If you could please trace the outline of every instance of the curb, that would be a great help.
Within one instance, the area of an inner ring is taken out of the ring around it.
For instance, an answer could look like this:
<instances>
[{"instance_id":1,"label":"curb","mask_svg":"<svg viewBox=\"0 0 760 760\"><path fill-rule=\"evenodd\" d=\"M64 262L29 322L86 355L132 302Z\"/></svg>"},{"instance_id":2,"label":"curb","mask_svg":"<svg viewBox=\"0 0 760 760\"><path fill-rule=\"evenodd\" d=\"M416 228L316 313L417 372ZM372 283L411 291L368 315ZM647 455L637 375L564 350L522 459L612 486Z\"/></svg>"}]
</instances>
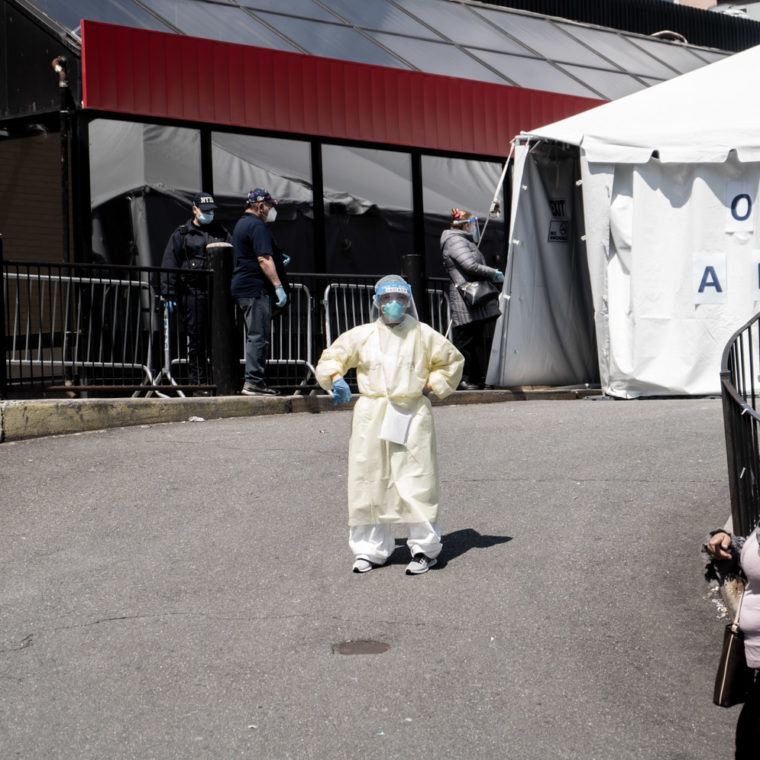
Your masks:
<instances>
[{"instance_id":1,"label":"curb","mask_svg":"<svg viewBox=\"0 0 760 760\"><path fill-rule=\"evenodd\" d=\"M267 397L230 396L203 398L166 398L15 400L0 402L0 443L53 435L70 434L110 428L186 421L193 416L207 419L278 414L327 412L335 409L330 396L324 395L307 396ZM444 400L432 399L433 406L492 403L525 400L565 400L582 398L600 393L599 389L544 389L534 390L457 391ZM351 408L354 404L350 403L340 409Z\"/></svg>"}]
</instances>

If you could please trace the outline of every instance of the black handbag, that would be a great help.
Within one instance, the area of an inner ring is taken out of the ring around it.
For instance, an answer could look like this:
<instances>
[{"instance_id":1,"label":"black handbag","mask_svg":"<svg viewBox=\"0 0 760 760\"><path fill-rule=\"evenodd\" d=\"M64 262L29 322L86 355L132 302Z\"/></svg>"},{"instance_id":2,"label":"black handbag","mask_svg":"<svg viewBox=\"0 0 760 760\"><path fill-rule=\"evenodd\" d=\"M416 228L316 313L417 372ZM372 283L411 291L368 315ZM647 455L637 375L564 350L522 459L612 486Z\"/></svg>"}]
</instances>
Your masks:
<instances>
[{"instance_id":1,"label":"black handbag","mask_svg":"<svg viewBox=\"0 0 760 760\"><path fill-rule=\"evenodd\" d=\"M744 702L752 682L752 671L747 667L744 646L744 635L738 625L739 616L743 594L733 623L727 625L724 632L723 647L716 677L713 698L714 704L723 707L730 707Z\"/></svg>"},{"instance_id":2,"label":"black handbag","mask_svg":"<svg viewBox=\"0 0 760 760\"><path fill-rule=\"evenodd\" d=\"M469 282L457 286L466 304L471 308L478 308L498 297L499 291L494 284L486 280L479 280L481 281Z\"/></svg>"}]
</instances>

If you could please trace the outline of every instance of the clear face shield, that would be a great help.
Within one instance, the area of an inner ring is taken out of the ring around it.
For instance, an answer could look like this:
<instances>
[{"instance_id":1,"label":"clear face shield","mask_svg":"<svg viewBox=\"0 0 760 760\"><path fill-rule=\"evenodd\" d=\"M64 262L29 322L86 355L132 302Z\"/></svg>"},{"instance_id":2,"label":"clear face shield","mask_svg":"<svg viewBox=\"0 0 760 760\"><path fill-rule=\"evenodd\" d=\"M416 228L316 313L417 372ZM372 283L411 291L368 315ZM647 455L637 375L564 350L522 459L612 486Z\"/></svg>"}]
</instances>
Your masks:
<instances>
[{"instance_id":1,"label":"clear face shield","mask_svg":"<svg viewBox=\"0 0 760 760\"><path fill-rule=\"evenodd\" d=\"M480 242L480 230L478 218L473 216L466 220L465 219L464 229L471 234L473 240L476 245Z\"/></svg>"},{"instance_id":2,"label":"clear face shield","mask_svg":"<svg viewBox=\"0 0 760 760\"><path fill-rule=\"evenodd\" d=\"M394 275L389 275L378 281L375 286L375 293L372 304L371 317L373 321L380 317L389 325L401 323L406 313L417 319L417 312L410 286L401 277Z\"/></svg>"}]
</instances>

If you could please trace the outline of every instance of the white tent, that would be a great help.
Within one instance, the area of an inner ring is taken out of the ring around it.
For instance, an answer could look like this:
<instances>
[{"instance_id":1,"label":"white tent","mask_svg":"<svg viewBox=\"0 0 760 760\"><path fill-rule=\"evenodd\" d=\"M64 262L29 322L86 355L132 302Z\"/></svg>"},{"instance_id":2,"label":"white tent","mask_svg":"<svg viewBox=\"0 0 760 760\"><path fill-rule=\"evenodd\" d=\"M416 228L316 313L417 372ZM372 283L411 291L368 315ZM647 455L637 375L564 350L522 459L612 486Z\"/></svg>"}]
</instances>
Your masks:
<instances>
[{"instance_id":1,"label":"white tent","mask_svg":"<svg viewBox=\"0 0 760 760\"><path fill-rule=\"evenodd\" d=\"M570 385L600 380L605 394L627 398L650 395L693 395L719 393L720 354L729 338L760 307L760 218L756 206L760 176L760 46L652 87L516 138L510 254L504 290L505 304L493 345L488 381L500 385Z\"/></svg>"}]
</instances>

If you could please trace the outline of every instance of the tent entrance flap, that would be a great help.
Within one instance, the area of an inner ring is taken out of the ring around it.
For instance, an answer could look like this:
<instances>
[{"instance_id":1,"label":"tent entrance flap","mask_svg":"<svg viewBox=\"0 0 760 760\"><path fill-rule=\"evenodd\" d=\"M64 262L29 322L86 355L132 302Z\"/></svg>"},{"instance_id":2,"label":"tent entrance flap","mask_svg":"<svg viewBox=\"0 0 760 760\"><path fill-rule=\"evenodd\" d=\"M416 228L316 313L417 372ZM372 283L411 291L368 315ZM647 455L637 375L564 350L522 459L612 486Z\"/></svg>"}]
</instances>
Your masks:
<instances>
[{"instance_id":1,"label":"tent entrance flap","mask_svg":"<svg viewBox=\"0 0 760 760\"><path fill-rule=\"evenodd\" d=\"M488 382L499 386L545 385L554 386L598 384L599 376L593 304L586 253L578 149L554 143L518 143L515 152L511 242L508 259L502 313L497 324L488 373Z\"/></svg>"}]
</instances>

